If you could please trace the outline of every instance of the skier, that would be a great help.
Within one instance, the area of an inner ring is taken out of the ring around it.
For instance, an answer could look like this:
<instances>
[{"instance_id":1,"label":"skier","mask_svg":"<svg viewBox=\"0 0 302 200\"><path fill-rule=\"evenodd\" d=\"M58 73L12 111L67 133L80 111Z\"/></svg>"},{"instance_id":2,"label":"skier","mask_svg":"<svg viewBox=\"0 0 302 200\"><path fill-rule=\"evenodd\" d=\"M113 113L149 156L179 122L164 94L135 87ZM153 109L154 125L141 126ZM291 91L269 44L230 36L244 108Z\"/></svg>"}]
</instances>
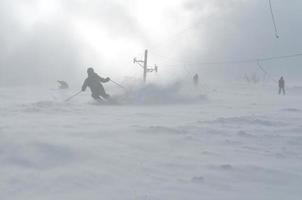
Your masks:
<instances>
[{"instance_id":1,"label":"skier","mask_svg":"<svg viewBox=\"0 0 302 200\"><path fill-rule=\"evenodd\" d=\"M99 75L95 73L93 68L88 68L87 70L88 76L84 82L82 88L83 93L86 89L88 87L90 88L92 95L91 95L94 99L98 101L102 101L104 97L104 99L107 99L111 96L107 94L106 93L102 84L107 82L111 80L110 79L109 77L105 78L100 77Z\"/></svg>"},{"instance_id":2,"label":"skier","mask_svg":"<svg viewBox=\"0 0 302 200\"><path fill-rule=\"evenodd\" d=\"M199 75L196 73L193 77L193 82L196 87L198 86L199 82Z\"/></svg>"},{"instance_id":3,"label":"skier","mask_svg":"<svg viewBox=\"0 0 302 200\"><path fill-rule=\"evenodd\" d=\"M59 89L68 89L69 88L69 84L68 86L67 82L58 80L57 82L60 84L59 87Z\"/></svg>"},{"instance_id":4,"label":"skier","mask_svg":"<svg viewBox=\"0 0 302 200\"><path fill-rule=\"evenodd\" d=\"M279 96L281 94L281 90L284 96L286 94L285 89L285 82L283 76L282 76L278 82L279 88Z\"/></svg>"}]
</instances>

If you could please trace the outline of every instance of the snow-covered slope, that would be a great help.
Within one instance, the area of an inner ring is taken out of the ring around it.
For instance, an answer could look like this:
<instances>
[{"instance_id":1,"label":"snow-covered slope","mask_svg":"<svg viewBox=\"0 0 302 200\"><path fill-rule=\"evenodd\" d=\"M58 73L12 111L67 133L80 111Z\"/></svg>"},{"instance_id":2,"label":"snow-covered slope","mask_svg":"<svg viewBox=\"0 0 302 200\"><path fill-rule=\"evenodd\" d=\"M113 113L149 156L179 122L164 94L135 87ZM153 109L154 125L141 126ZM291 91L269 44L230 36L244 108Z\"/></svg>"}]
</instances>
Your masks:
<instances>
[{"instance_id":1,"label":"snow-covered slope","mask_svg":"<svg viewBox=\"0 0 302 200\"><path fill-rule=\"evenodd\" d=\"M0 200L93 200L106 199L127 200L140 199L157 200L198 200L203 199L216 200L232 200L236 199L253 200L282 200L286 199L297 200L302 199L302 104L302 95L289 91L289 96L279 96L275 94L275 88L245 86L227 89L217 88L208 92L208 96L197 101L192 96L191 101L171 95L179 100L174 102L166 96L170 101L156 101L156 97L152 97L155 103L144 105L140 90L121 105L98 105L91 100L88 92L67 103L63 102L73 91L42 91L31 88L0 88ZM139 96L139 103L129 103L129 99L135 102ZM164 90L158 94L168 93Z\"/></svg>"}]
</instances>

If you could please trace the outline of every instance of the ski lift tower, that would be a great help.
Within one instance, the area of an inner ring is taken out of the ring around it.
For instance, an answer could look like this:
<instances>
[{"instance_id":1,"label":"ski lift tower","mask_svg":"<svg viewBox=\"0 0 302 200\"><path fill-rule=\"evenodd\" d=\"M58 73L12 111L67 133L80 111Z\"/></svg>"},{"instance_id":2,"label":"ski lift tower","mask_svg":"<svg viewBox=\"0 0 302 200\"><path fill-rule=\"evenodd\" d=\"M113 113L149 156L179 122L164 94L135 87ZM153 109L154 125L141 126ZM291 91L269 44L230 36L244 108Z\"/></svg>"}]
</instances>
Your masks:
<instances>
[{"instance_id":1,"label":"ski lift tower","mask_svg":"<svg viewBox=\"0 0 302 200\"><path fill-rule=\"evenodd\" d=\"M156 72L158 72L158 67L156 64L154 67L150 67L147 65L148 59L148 50L145 50L144 59L145 60L137 60L137 58L134 58L133 61L134 65L136 63L140 64L138 65L143 68L143 79L144 83L146 83L147 77L147 73Z\"/></svg>"}]
</instances>

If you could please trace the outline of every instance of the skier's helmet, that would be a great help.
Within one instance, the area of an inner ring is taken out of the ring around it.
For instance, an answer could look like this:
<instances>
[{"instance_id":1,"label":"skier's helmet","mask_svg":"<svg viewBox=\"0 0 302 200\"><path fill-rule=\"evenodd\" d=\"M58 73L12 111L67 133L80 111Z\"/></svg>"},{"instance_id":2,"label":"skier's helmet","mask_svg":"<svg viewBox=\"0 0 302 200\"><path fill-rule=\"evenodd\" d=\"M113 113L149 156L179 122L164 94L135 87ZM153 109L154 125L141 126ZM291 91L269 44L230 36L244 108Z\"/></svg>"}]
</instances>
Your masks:
<instances>
[{"instance_id":1,"label":"skier's helmet","mask_svg":"<svg viewBox=\"0 0 302 200\"><path fill-rule=\"evenodd\" d=\"M94 69L92 68L88 68L87 71L88 75L90 75L94 73Z\"/></svg>"}]
</instances>

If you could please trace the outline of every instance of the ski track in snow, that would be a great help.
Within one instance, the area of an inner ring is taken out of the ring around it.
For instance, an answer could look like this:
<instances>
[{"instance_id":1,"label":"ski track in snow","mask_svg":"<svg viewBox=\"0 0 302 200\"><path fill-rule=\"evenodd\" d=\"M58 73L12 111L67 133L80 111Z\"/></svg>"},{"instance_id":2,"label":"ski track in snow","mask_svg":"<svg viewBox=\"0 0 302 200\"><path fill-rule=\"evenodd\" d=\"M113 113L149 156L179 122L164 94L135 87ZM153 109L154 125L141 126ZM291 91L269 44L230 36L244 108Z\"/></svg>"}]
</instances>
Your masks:
<instances>
[{"instance_id":1,"label":"ski track in snow","mask_svg":"<svg viewBox=\"0 0 302 200\"><path fill-rule=\"evenodd\" d=\"M169 105L174 93L165 100L155 97L153 103L141 101L141 90L129 99L140 98L135 104L107 105L99 105L91 100L88 93L79 97L68 103L63 102L72 92L53 91L51 95L42 92L34 95L31 90L2 88L0 99L0 163L0 198L6 200L40 200L67 199L72 200L93 199L146 199L150 200L217 199L274 200L281 199L300 200L302 196L302 114L301 95L277 96L258 89L247 94L246 88L221 92L216 91L209 94L207 100L203 99L199 101L181 98ZM158 91L152 87L148 90L160 94L168 90ZM16 95L23 96L22 100L15 99Z\"/></svg>"}]
</instances>

